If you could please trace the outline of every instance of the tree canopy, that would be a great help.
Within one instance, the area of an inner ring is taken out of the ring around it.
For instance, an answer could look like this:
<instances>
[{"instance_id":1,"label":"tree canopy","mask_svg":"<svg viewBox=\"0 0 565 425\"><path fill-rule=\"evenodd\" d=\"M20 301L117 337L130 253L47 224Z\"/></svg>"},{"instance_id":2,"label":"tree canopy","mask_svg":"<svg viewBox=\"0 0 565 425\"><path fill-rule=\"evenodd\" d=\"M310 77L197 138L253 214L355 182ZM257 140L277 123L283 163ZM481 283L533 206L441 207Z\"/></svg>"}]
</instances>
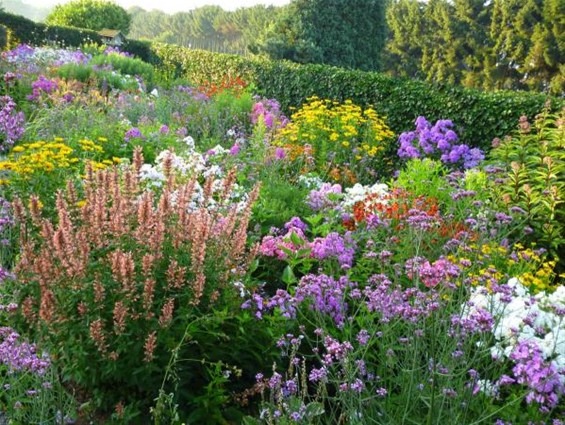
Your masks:
<instances>
[{"instance_id":1,"label":"tree canopy","mask_svg":"<svg viewBox=\"0 0 565 425\"><path fill-rule=\"evenodd\" d=\"M89 29L99 31L105 28L119 30L125 34L129 33L131 22L131 17L126 10L112 1L100 0L75 0L65 4L57 5L45 19L45 23L49 25L70 26Z\"/></svg>"}]
</instances>

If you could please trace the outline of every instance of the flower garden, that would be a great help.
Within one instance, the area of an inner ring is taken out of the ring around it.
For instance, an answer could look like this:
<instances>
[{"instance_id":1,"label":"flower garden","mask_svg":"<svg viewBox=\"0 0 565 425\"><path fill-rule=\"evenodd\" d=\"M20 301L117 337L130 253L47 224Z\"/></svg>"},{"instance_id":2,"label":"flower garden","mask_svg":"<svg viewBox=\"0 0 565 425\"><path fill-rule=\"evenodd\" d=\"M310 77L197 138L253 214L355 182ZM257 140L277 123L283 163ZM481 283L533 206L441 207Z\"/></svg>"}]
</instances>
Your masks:
<instances>
[{"instance_id":1,"label":"flower garden","mask_svg":"<svg viewBox=\"0 0 565 425\"><path fill-rule=\"evenodd\" d=\"M377 109L313 96L291 111L283 112L277 100L259 96L241 78L226 78L222 84L197 85L168 78L150 65L116 50L88 46L78 51L22 46L2 53L0 90L0 318L0 419L11 424L498 424L562 424L565 417L565 147L565 111L521 118L512 134L500 134L487 152L460 139L449 117L431 123L414 109L414 127L395 135Z\"/></svg>"}]
</instances>

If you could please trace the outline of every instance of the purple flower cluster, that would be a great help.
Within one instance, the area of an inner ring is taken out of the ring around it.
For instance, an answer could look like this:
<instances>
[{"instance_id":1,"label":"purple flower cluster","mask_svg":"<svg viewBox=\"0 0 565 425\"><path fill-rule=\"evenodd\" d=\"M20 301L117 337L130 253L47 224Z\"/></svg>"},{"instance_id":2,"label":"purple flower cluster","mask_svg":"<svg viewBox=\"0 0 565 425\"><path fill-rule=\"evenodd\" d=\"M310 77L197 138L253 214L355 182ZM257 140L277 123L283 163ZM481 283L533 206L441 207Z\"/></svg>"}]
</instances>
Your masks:
<instances>
[{"instance_id":1,"label":"purple flower cluster","mask_svg":"<svg viewBox=\"0 0 565 425\"><path fill-rule=\"evenodd\" d=\"M134 55L128 52L122 51L118 47L112 46L107 46L103 53L104 55L108 55L113 54L122 56L127 57L133 57Z\"/></svg>"},{"instance_id":2,"label":"purple flower cluster","mask_svg":"<svg viewBox=\"0 0 565 425\"><path fill-rule=\"evenodd\" d=\"M12 63L19 62L25 62L29 60L33 56L35 52L34 48L26 44L20 44L15 48L8 51L2 52L2 58L8 62Z\"/></svg>"},{"instance_id":3,"label":"purple flower cluster","mask_svg":"<svg viewBox=\"0 0 565 425\"><path fill-rule=\"evenodd\" d=\"M456 144L458 141L458 135L452 130L453 124L451 120L439 120L433 126L423 117L421 116L416 119L416 130L402 133L399 138L400 147L397 152L400 158L420 158L427 157L439 159L446 164L458 166L462 165L465 169L477 166L480 161L485 158L481 150L477 148L471 148L465 144Z\"/></svg>"},{"instance_id":4,"label":"purple flower cluster","mask_svg":"<svg viewBox=\"0 0 565 425\"><path fill-rule=\"evenodd\" d=\"M289 121L287 117L281 112L279 103L274 99L267 99L256 97L256 102L253 106L251 114L251 123L256 124L262 119L267 129L274 130L285 127Z\"/></svg>"},{"instance_id":5,"label":"purple flower cluster","mask_svg":"<svg viewBox=\"0 0 565 425\"><path fill-rule=\"evenodd\" d=\"M42 75L39 75L36 81L32 82L32 94L27 96L28 100L34 100L38 99L41 95L43 93L49 94L57 90L58 86L57 81L49 79Z\"/></svg>"},{"instance_id":6,"label":"purple flower cluster","mask_svg":"<svg viewBox=\"0 0 565 425\"><path fill-rule=\"evenodd\" d=\"M264 237L259 248L259 252L263 255L270 257L275 257L282 260L287 259L289 254L294 253L298 253L299 250L303 252L303 256L317 259L318 260L328 260L335 259L343 269L349 269L353 264L356 245L351 232L346 232L343 236L336 232L332 232L324 237L318 237L310 242L304 234L308 227L297 216L284 225L286 233L279 235L268 235Z\"/></svg>"},{"instance_id":7,"label":"purple flower cluster","mask_svg":"<svg viewBox=\"0 0 565 425\"><path fill-rule=\"evenodd\" d=\"M336 232L331 232L325 237L315 238L311 245L311 256L319 260L323 260L331 258L335 258L343 269L351 268L353 264L355 249L355 242L353 239L351 232L346 232L345 236L342 236Z\"/></svg>"},{"instance_id":8,"label":"purple flower cluster","mask_svg":"<svg viewBox=\"0 0 565 425\"><path fill-rule=\"evenodd\" d=\"M0 153L9 150L17 140L18 140L23 136L24 132L25 117L23 112L16 111L16 104L10 96L2 96L0 99L0 124Z\"/></svg>"},{"instance_id":9,"label":"purple flower cluster","mask_svg":"<svg viewBox=\"0 0 565 425\"><path fill-rule=\"evenodd\" d=\"M328 209L333 209L337 206L339 202L336 198L336 196L342 194L342 187L338 184L323 183L318 190L315 189L310 192L307 197L306 204L314 211L320 211Z\"/></svg>"},{"instance_id":10,"label":"purple flower cluster","mask_svg":"<svg viewBox=\"0 0 565 425\"><path fill-rule=\"evenodd\" d=\"M421 257L414 257L414 258L407 260L405 265L407 274L410 279L415 279L417 276L426 287L434 287L442 283L448 285L450 281L460 276L461 270L459 267L443 257L432 263Z\"/></svg>"},{"instance_id":11,"label":"purple flower cluster","mask_svg":"<svg viewBox=\"0 0 565 425\"><path fill-rule=\"evenodd\" d=\"M136 127L133 127L126 131L126 132L124 136L124 141L127 142L134 138L138 138L144 140L145 138L140 129Z\"/></svg>"},{"instance_id":12,"label":"purple flower cluster","mask_svg":"<svg viewBox=\"0 0 565 425\"><path fill-rule=\"evenodd\" d=\"M20 340L20 335L11 328L7 327L0 327L0 363L8 368L9 372L27 371L42 377L50 366L50 360L46 353L38 355L35 344L31 344Z\"/></svg>"},{"instance_id":13,"label":"purple flower cluster","mask_svg":"<svg viewBox=\"0 0 565 425\"><path fill-rule=\"evenodd\" d=\"M387 323L394 319L398 319L407 321L411 323L416 323L421 319L429 316L440 308L439 295L435 291L423 292L415 288L410 288L404 289L399 285L394 286L387 276L380 274L369 277L368 286L362 291L366 299L366 304L369 311L381 313L380 321L384 323Z\"/></svg>"},{"instance_id":14,"label":"purple flower cluster","mask_svg":"<svg viewBox=\"0 0 565 425\"><path fill-rule=\"evenodd\" d=\"M509 357L514 361L515 365L512 370L515 382L526 386L531 390L526 397L526 402L529 404L536 402L540 405L540 409L546 412L557 405L560 397L565 393L565 386L562 381L565 371L558 371L554 364L544 360L541 349L532 341L525 340L518 343Z\"/></svg>"},{"instance_id":15,"label":"purple flower cluster","mask_svg":"<svg viewBox=\"0 0 565 425\"><path fill-rule=\"evenodd\" d=\"M301 279L296 288L294 296L285 290L277 290L276 294L269 299L265 299L255 293L251 298L241 305L243 309L255 308L255 317L261 319L264 313L272 312L276 307L284 317L292 318L296 317L297 310L302 303L313 311L324 313L332 318L338 327L341 327L344 323L348 306L345 300L348 289L355 287L355 283L349 281L347 277L342 277L337 280L332 277L323 274L319 275L308 274Z\"/></svg>"}]
</instances>

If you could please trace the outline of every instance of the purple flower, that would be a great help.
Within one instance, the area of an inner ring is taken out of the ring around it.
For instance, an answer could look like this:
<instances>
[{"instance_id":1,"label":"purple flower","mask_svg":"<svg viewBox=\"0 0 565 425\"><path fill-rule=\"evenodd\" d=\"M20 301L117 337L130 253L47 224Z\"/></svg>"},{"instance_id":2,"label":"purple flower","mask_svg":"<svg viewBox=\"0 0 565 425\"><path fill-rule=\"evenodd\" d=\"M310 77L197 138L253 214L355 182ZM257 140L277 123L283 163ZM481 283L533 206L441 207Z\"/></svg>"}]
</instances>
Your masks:
<instances>
[{"instance_id":1,"label":"purple flower","mask_svg":"<svg viewBox=\"0 0 565 425\"><path fill-rule=\"evenodd\" d=\"M23 136L25 129L25 118L23 112L16 112L16 104L10 96L2 96L0 99L0 105L2 109L0 111L0 152L9 150L13 144Z\"/></svg>"},{"instance_id":2,"label":"purple flower","mask_svg":"<svg viewBox=\"0 0 565 425\"><path fill-rule=\"evenodd\" d=\"M331 209L335 208L338 204L338 200L336 199L342 192L342 187L338 184L331 185L330 183L323 183L321 187L317 190L313 190L309 193L307 197L306 204L314 211L319 211L327 209Z\"/></svg>"},{"instance_id":3,"label":"purple flower","mask_svg":"<svg viewBox=\"0 0 565 425\"><path fill-rule=\"evenodd\" d=\"M134 138L138 138L144 140L145 140L145 138L138 127L133 127L126 131L124 138L125 142L129 142L130 140Z\"/></svg>"},{"instance_id":4,"label":"purple flower","mask_svg":"<svg viewBox=\"0 0 565 425\"><path fill-rule=\"evenodd\" d=\"M34 100L40 97L42 93L49 94L57 90L58 86L57 81L48 79L44 75L39 75L37 80L32 83L32 94L28 96L28 100Z\"/></svg>"},{"instance_id":5,"label":"purple flower","mask_svg":"<svg viewBox=\"0 0 565 425\"><path fill-rule=\"evenodd\" d=\"M229 150L230 155L234 156L238 154L240 151L240 146L238 144L234 144Z\"/></svg>"},{"instance_id":6,"label":"purple flower","mask_svg":"<svg viewBox=\"0 0 565 425\"><path fill-rule=\"evenodd\" d=\"M440 159L444 163L465 168L471 168L476 166L484 157L482 151L476 148L471 148L464 144L455 144L458 140L457 134L452 130L453 124L451 120L438 120L433 127L424 117L421 116L416 119L416 130L402 133L399 137L398 141L400 146L397 152L400 158L413 158L430 157L436 159Z\"/></svg>"},{"instance_id":7,"label":"purple flower","mask_svg":"<svg viewBox=\"0 0 565 425\"><path fill-rule=\"evenodd\" d=\"M286 156L286 152L283 148L279 147L278 146L275 150L275 159L279 160L283 160Z\"/></svg>"}]
</instances>

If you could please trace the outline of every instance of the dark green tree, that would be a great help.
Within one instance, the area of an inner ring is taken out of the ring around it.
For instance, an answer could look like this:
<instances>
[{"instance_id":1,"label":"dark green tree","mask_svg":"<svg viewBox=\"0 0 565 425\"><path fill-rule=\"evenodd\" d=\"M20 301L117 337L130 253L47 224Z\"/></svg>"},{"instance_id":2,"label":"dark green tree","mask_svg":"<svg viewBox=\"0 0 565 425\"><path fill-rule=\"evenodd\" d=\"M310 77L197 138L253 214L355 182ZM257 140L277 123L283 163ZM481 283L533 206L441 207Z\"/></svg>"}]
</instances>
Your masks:
<instances>
[{"instance_id":1,"label":"dark green tree","mask_svg":"<svg viewBox=\"0 0 565 425\"><path fill-rule=\"evenodd\" d=\"M421 66L427 80L431 82L455 84L460 82L461 76L460 54L462 39L456 35L457 26L454 17L454 10L452 5L446 0L429 0L424 11L424 20L426 27L421 42L423 45Z\"/></svg>"},{"instance_id":2,"label":"dark green tree","mask_svg":"<svg viewBox=\"0 0 565 425\"><path fill-rule=\"evenodd\" d=\"M423 40L425 37L426 26L424 21L423 12L426 3L415 0L394 0L388 6L386 12L386 20L388 27L388 40L386 44L385 66L385 70L389 73L395 76L415 78L424 78L421 66L423 51Z\"/></svg>"},{"instance_id":3,"label":"dark green tree","mask_svg":"<svg viewBox=\"0 0 565 425\"><path fill-rule=\"evenodd\" d=\"M254 50L274 58L285 58L303 62L317 62L337 66L367 70L379 70L381 63L381 56L384 46L386 33L385 12L385 0L293 0L280 17L267 31L255 46Z\"/></svg>"},{"instance_id":4,"label":"dark green tree","mask_svg":"<svg viewBox=\"0 0 565 425\"><path fill-rule=\"evenodd\" d=\"M565 90L565 0L544 0L542 15L542 21L535 24L528 53L523 63L522 70L525 75L525 81L530 89L549 92L558 95L564 94Z\"/></svg>"},{"instance_id":5,"label":"dark green tree","mask_svg":"<svg viewBox=\"0 0 565 425\"><path fill-rule=\"evenodd\" d=\"M461 68L460 83L466 87L488 88L490 83L488 76L484 71L488 66L488 55L491 44L489 33L489 29L492 11L492 3L484 0L453 0L455 28L459 51L458 56Z\"/></svg>"},{"instance_id":6,"label":"dark green tree","mask_svg":"<svg viewBox=\"0 0 565 425\"><path fill-rule=\"evenodd\" d=\"M525 88L524 81L524 64L532 43L535 26L542 21L542 0L493 0L493 12L490 29L490 36L493 43L492 54L494 58L496 84L495 88L514 89Z\"/></svg>"},{"instance_id":7,"label":"dark green tree","mask_svg":"<svg viewBox=\"0 0 565 425\"><path fill-rule=\"evenodd\" d=\"M89 29L97 31L107 28L119 30L125 34L128 34L131 23L131 18L125 9L113 2L102 0L75 0L68 3L57 5L45 19L45 23L49 25L65 26L69 26Z\"/></svg>"}]
</instances>

